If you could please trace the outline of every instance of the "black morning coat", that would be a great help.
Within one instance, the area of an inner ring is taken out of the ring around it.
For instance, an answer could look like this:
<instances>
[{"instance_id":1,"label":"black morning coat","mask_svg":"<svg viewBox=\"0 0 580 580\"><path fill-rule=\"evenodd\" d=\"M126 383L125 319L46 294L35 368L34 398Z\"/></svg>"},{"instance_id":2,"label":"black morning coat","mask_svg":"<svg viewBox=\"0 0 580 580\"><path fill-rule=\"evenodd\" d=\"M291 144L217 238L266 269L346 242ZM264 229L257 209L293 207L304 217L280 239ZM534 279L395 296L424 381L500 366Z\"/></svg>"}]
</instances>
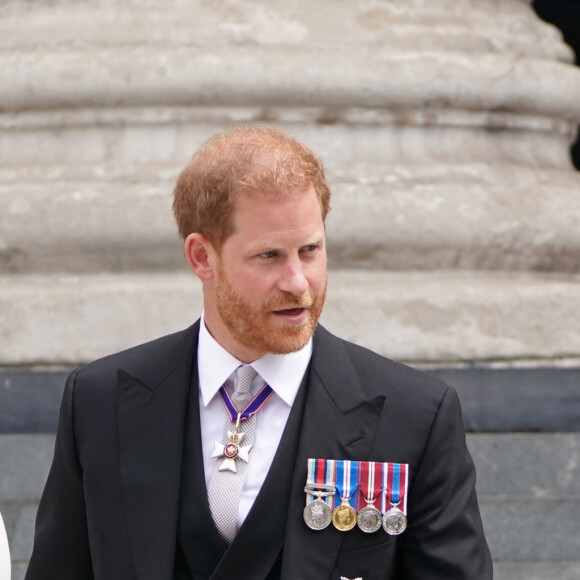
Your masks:
<instances>
[{"instance_id":1,"label":"black morning coat","mask_svg":"<svg viewBox=\"0 0 580 580\"><path fill-rule=\"evenodd\" d=\"M491 580L492 563L484 536L474 486L476 473L466 445L459 403L455 391L438 380L335 337L319 325L315 333L312 359L294 404L275 459L253 507L229 549L214 527L208 504L201 451L196 357L199 321L190 328L97 361L73 372L67 380L62 404L53 463L39 507L34 545L26 580L332 580L361 578L365 580ZM344 533L331 526L318 532L308 528L303 520L307 459L316 458L403 463L409 464L408 527L400 536L390 536L382 530L367 535L357 528Z\"/></svg>"}]
</instances>

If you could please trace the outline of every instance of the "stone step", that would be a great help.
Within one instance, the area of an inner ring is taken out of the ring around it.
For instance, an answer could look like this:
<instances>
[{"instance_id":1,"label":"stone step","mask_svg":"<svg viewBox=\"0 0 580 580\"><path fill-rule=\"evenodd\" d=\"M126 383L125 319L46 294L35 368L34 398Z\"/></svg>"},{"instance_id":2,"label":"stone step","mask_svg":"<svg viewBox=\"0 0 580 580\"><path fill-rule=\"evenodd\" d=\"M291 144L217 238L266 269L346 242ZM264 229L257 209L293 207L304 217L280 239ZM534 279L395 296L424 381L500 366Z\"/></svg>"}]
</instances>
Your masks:
<instances>
[{"instance_id":1,"label":"stone step","mask_svg":"<svg viewBox=\"0 0 580 580\"><path fill-rule=\"evenodd\" d=\"M562 562L526 562L517 561L513 562L494 562L494 580L578 580L580 577L580 561Z\"/></svg>"},{"instance_id":2,"label":"stone step","mask_svg":"<svg viewBox=\"0 0 580 580\"><path fill-rule=\"evenodd\" d=\"M496 499L499 503L505 497L516 497L552 501L556 498L565 498L580 497L580 439L576 433L545 433L541 434L525 433L489 434L480 433L467 435L467 443L477 467L477 485L478 493L490 501Z\"/></svg>"},{"instance_id":3,"label":"stone step","mask_svg":"<svg viewBox=\"0 0 580 580\"><path fill-rule=\"evenodd\" d=\"M523 59L514 54L463 54L459 51L439 52L412 51L405 55L388 53L375 47L333 47L242 46L230 47L216 44L209 55L207 47L109 47L37 53L12 51L0 53L0 82L5 89L0 96L0 107L6 111L35 110L46 108L175 105L179 106L236 105L300 106L357 107L387 107L416 110L427 108L433 103L452 103L456 109L469 110L501 109L552 116L576 123L580 115L580 107L571 95L571 90L580 91L580 76L571 65L545 60ZM430 74L429 91L417 84L417 78ZM498 76L497 70L510 70L510 75ZM404 56L413 63L412 67L405 66ZM92 58L92 67L86 67L86 58ZM563 83L570 91L557 90ZM534 101L529 98L530 92L539 98Z\"/></svg>"},{"instance_id":4,"label":"stone step","mask_svg":"<svg viewBox=\"0 0 580 580\"><path fill-rule=\"evenodd\" d=\"M25 108L77 107L96 104L203 104L221 102L287 103L324 102L333 105L389 106L419 108L438 103L453 103L457 109L524 109L568 115L579 107L571 95L579 93L580 78L570 66L549 59L571 61L573 57L554 30L536 17L531 8L518 2L505 2L505 18L510 24L492 26L498 11L486 4L480 9L468 1L459 12L455 4L441 0L434 9L421 2L408 9L368 8L357 3L343 3L340 10L328 0L313 8L311 3L297 2L293 10L280 10L262 3L261 11L242 6L213 8L203 4L182 16L185 6L177 4L170 10L159 2L132 12L128 1L122 14L111 14L105 5L82 12L61 4L44 18L25 9L14 10L11 2L0 17L2 35L10 48L0 52L0 83L5 88L0 98L2 110L21 110ZM190 35L190 16L193 10L206 25L200 25L201 35ZM33 51L42 38L48 38L43 52ZM558 90L570 80L576 91ZM22 35L21 30L35 30L35 34ZM417 83L417 78L429 78L429 83Z\"/></svg>"},{"instance_id":5,"label":"stone step","mask_svg":"<svg viewBox=\"0 0 580 580\"><path fill-rule=\"evenodd\" d=\"M481 496L479 500L482 519L491 553L495 561L572 561L578 558L580 547L580 496L543 498L521 498L517 496L507 496L500 498ZM509 469L509 465L503 465L504 470Z\"/></svg>"},{"instance_id":6,"label":"stone step","mask_svg":"<svg viewBox=\"0 0 580 580\"><path fill-rule=\"evenodd\" d=\"M520 364L456 365L451 368L419 366L456 389L462 406L464 424L467 431L475 433L574 433L580 432L580 365L575 366L567 365L549 366L544 363L524 366ZM50 405L43 404L40 416L45 416L45 409L50 409ZM494 448L489 450L489 457L496 456L498 450ZM38 376L39 383L47 380Z\"/></svg>"},{"instance_id":7,"label":"stone step","mask_svg":"<svg viewBox=\"0 0 580 580\"><path fill-rule=\"evenodd\" d=\"M1 434L0 439L0 502L20 502L24 505L37 502L41 495L52 460L55 438L54 434Z\"/></svg>"},{"instance_id":8,"label":"stone step","mask_svg":"<svg viewBox=\"0 0 580 580\"><path fill-rule=\"evenodd\" d=\"M480 434L468 436L468 444L477 468L477 486L484 527L496 566L496 579L517 580L521 578L552 578L557 579L578 578L574 575L580 568L578 560L580 547L580 444L576 434Z\"/></svg>"},{"instance_id":9,"label":"stone step","mask_svg":"<svg viewBox=\"0 0 580 580\"><path fill-rule=\"evenodd\" d=\"M330 270L329 290L322 322L332 331L348 340L367 346L391 358L412 362L535 359L538 353L547 361L569 357L576 361L580 353L579 277L570 275L520 274L493 272L389 272ZM71 276L0 276L0 318L3 322L0 332L0 365L64 364L76 365L186 327L197 318L202 308L201 283L190 273L177 274L118 274Z\"/></svg>"},{"instance_id":10,"label":"stone step","mask_svg":"<svg viewBox=\"0 0 580 580\"><path fill-rule=\"evenodd\" d=\"M570 171L570 161L565 155L575 134L575 124L555 117L503 110L448 110L439 106L428 110L362 106L329 106L324 103L269 105L254 103L247 104L190 106L179 105L97 106L80 108L0 113L0 154L4 166L28 169L33 173L44 170L46 179L51 180L61 165L98 164L94 176L99 178L103 163L127 166L133 163L141 164L143 174L149 174L148 166L170 161L177 169L186 162L198 145L210 135L238 124L267 124L288 129L312 148L329 165L336 159L342 170L357 162L381 162L383 170L393 163L408 163L420 172L423 165L440 162L449 164L449 171L457 164L471 164L483 172L486 164L502 165L511 163L532 170L553 168Z\"/></svg>"},{"instance_id":11,"label":"stone step","mask_svg":"<svg viewBox=\"0 0 580 580\"><path fill-rule=\"evenodd\" d=\"M224 5L217 3L208 4L199 0L142 3L137 0L126 0L116 4L113 12L107 3L89 2L82 6L71 5L65 0L41 0L32 8L22 4L16 9L8 2L3 4L0 13L0 49L34 50L39 44L48 49L57 50L67 46L136 45L157 45L164 42L174 46L206 45L219 43L234 45L247 44L268 46L272 44L294 45L301 44L321 45L335 43L338 38L343 46L377 45L395 51L421 46L425 51L460 45L467 51L505 52L507 46L516 54L571 61L571 52L556 31L533 16L529 8L518 2L506 2L496 5L450 0L430 2L368 4L364 2L342 2L337 4L334 0L319 0L314 4L305 0L295 0L281 9L267 0L254 0L251 5L234 0ZM195 12L196 34L191 34L191 16ZM30 34L21 34L24 27ZM162 30L172 32L164 36Z\"/></svg>"},{"instance_id":12,"label":"stone step","mask_svg":"<svg viewBox=\"0 0 580 580\"><path fill-rule=\"evenodd\" d=\"M380 270L496 269L580 272L580 197L571 194L580 187L580 176L569 172L524 170L509 164L486 169L471 165L457 165L452 169L435 164L423 167L397 166L386 167L378 162L353 162L340 170L336 156L329 165L328 178L333 191L332 206L327 225L329 258L333 267ZM49 172L2 169L0 173L0 215L6 216L0 248L0 272L13 273L129 271L168 271L185 269L185 262L171 210L172 190L178 169L167 162L140 174L134 165L121 176L111 167L108 174L98 179L96 167L77 169L60 166ZM31 244L29 231L43 231L43 244ZM53 175L45 180L45 172Z\"/></svg>"}]
</instances>

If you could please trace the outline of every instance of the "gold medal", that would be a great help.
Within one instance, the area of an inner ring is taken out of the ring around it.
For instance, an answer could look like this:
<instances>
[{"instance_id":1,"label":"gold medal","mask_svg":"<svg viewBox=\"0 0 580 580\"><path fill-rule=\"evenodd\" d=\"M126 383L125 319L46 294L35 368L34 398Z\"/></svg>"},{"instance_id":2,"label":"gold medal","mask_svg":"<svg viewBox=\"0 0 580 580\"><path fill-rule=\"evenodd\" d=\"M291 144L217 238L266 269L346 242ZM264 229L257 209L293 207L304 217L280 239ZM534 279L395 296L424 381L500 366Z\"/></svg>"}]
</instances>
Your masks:
<instances>
[{"instance_id":1,"label":"gold medal","mask_svg":"<svg viewBox=\"0 0 580 580\"><path fill-rule=\"evenodd\" d=\"M334 526L337 530L345 532L351 530L355 527L357 519L356 510L350 505L351 499L353 499L357 489L358 477L358 462L347 460L337 461L336 485L341 502L333 511L332 521Z\"/></svg>"},{"instance_id":2,"label":"gold medal","mask_svg":"<svg viewBox=\"0 0 580 580\"><path fill-rule=\"evenodd\" d=\"M332 522L336 529L340 531L349 531L356 525L357 519L356 511L348 504L348 500L341 498L343 503L335 509L332 515Z\"/></svg>"}]
</instances>

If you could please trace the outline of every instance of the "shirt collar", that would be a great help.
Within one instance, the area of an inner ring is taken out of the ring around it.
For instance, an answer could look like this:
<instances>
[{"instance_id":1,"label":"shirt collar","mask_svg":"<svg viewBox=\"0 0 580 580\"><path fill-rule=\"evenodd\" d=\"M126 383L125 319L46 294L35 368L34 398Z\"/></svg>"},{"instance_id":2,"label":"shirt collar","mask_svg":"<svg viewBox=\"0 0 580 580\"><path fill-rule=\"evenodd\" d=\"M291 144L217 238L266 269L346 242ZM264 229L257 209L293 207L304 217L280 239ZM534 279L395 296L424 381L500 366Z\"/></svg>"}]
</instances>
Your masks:
<instances>
[{"instance_id":1,"label":"shirt collar","mask_svg":"<svg viewBox=\"0 0 580 580\"><path fill-rule=\"evenodd\" d=\"M250 364L264 380L287 405L291 406L295 398L311 358L312 350L312 337L301 350L292 353L281 355L268 353ZM203 405L207 406L228 378L242 363L232 355L213 338L205 326L204 317L202 312L200 327L197 358L198 364L199 382Z\"/></svg>"}]
</instances>

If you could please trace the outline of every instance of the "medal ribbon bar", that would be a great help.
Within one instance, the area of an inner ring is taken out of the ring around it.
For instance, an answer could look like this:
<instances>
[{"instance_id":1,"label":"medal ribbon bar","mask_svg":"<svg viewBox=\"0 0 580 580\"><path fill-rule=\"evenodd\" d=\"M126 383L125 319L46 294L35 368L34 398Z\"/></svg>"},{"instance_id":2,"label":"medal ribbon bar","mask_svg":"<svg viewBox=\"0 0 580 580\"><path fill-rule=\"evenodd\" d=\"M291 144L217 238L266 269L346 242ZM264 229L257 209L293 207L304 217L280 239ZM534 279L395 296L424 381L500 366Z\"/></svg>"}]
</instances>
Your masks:
<instances>
[{"instance_id":1,"label":"medal ribbon bar","mask_svg":"<svg viewBox=\"0 0 580 580\"><path fill-rule=\"evenodd\" d=\"M397 506L406 516L407 510L408 467L408 464L388 463L383 463L383 485L382 504L381 508L382 514L386 512L393 506Z\"/></svg>"},{"instance_id":2,"label":"medal ribbon bar","mask_svg":"<svg viewBox=\"0 0 580 580\"><path fill-rule=\"evenodd\" d=\"M359 467L359 492L357 495L357 523L359 528L365 533L375 533L382 527L382 515L380 510L381 502L383 479L383 464L379 462L360 462Z\"/></svg>"},{"instance_id":3,"label":"medal ribbon bar","mask_svg":"<svg viewBox=\"0 0 580 580\"><path fill-rule=\"evenodd\" d=\"M357 511L369 505L381 510L381 495L383 484L383 463L377 462L360 462L359 467L359 477L360 481L359 488L359 492L357 495Z\"/></svg>"},{"instance_id":4,"label":"medal ribbon bar","mask_svg":"<svg viewBox=\"0 0 580 580\"><path fill-rule=\"evenodd\" d=\"M335 508L346 502L352 507L356 509L356 493L358 486L358 472L359 462L346 460L336 460L336 479L337 493L335 497Z\"/></svg>"},{"instance_id":5,"label":"medal ribbon bar","mask_svg":"<svg viewBox=\"0 0 580 580\"><path fill-rule=\"evenodd\" d=\"M376 533L381 527L390 535L401 535L407 528L407 502L409 471L408 464L339 460L317 459L309 458L308 463L308 472L306 488L306 506L304 510L304 520L311 529L317 531L324 530L331 521L335 528L342 532L349 532L356 524L365 533Z\"/></svg>"},{"instance_id":6,"label":"medal ribbon bar","mask_svg":"<svg viewBox=\"0 0 580 580\"><path fill-rule=\"evenodd\" d=\"M308 470L307 483L306 487L309 491L306 495L306 503L307 505L321 495L321 499L326 502L331 509L334 507L334 492L336 488L336 460L314 459L309 457L308 462ZM323 494L317 494L316 490L324 492Z\"/></svg>"}]
</instances>

